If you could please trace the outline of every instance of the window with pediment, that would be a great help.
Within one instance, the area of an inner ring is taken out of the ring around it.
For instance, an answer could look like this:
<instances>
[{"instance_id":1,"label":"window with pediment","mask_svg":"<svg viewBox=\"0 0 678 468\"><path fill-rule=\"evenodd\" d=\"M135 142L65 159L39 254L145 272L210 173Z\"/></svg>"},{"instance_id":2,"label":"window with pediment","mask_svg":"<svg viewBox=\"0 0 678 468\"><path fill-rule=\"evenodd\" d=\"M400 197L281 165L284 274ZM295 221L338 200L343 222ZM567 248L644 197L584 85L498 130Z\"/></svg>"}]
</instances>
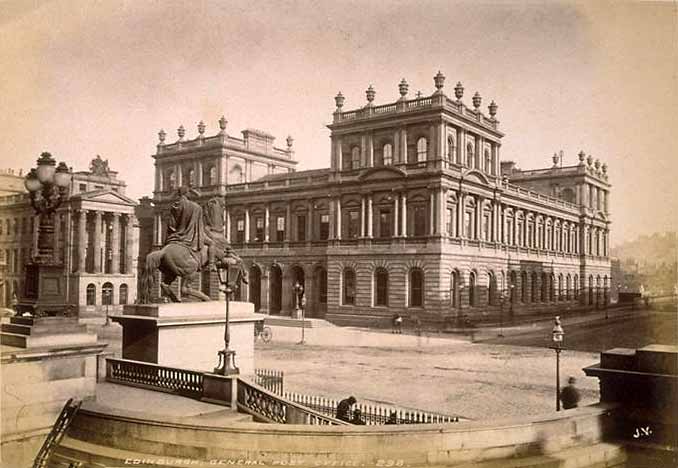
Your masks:
<instances>
[{"instance_id":1,"label":"window with pediment","mask_svg":"<svg viewBox=\"0 0 678 468\"><path fill-rule=\"evenodd\" d=\"M351 169L359 169L360 167L360 150L361 149L356 146L354 146L351 151Z\"/></svg>"}]
</instances>

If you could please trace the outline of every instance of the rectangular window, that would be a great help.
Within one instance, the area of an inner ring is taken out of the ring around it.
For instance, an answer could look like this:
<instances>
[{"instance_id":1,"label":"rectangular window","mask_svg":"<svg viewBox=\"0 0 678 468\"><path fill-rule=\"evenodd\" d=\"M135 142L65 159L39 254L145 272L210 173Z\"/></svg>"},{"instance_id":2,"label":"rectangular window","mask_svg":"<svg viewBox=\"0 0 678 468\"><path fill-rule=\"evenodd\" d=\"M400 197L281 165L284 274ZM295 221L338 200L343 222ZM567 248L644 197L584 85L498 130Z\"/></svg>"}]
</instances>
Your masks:
<instances>
[{"instance_id":1,"label":"rectangular window","mask_svg":"<svg viewBox=\"0 0 678 468\"><path fill-rule=\"evenodd\" d=\"M284 240L285 232L285 217L281 216L276 217L276 241L281 242Z\"/></svg>"},{"instance_id":2,"label":"rectangular window","mask_svg":"<svg viewBox=\"0 0 678 468\"><path fill-rule=\"evenodd\" d=\"M355 210L348 212L347 235L348 238L357 238L359 235L359 212Z\"/></svg>"},{"instance_id":3,"label":"rectangular window","mask_svg":"<svg viewBox=\"0 0 678 468\"><path fill-rule=\"evenodd\" d=\"M379 212L379 237L384 238L391 237L391 231L393 222L392 220L391 209L381 209Z\"/></svg>"},{"instance_id":4,"label":"rectangular window","mask_svg":"<svg viewBox=\"0 0 678 468\"><path fill-rule=\"evenodd\" d=\"M87 188L86 184L82 183L80 183L79 186L79 190L80 192L84 192L88 189Z\"/></svg>"},{"instance_id":5,"label":"rectangular window","mask_svg":"<svg viewBox=\"0 0 678 468\"><path fill-rule=\"evenodd\" d=\"M466 211L465 214L465 220L464 218L465 226L465 237L468 239L473 239L473 212L471 211Z\"/></svg>"},{"instance_id":6,"label":"rectangular window","mask_svg":"<svg viewBox=\"0 0 678 468\"><path fill-rule=\"evenodd\" d=\"M320 217L320 228L319 232L321 241L322 240L327 240L329 237L329 214L322 214Z\"/></svg>"},{"instance_id":7,"label":"rectangular window","mask_svg":"<svg viewBox=\"0 0 678 468\"><path fill-rule=\"evenodd\" d=\"M245 238L244 219L238 219L236 225L236 241L241 243L244 242Z\"/></svg>"},{"instance_id":8,"label":"rectangular window","mask_svg":"<svg viewBox=\"0 0 678 468\"><path fill-rule=\"evenodd\" d=\"M424 205L414 206L414 236L426 236L426 208Z\"/></svg>"},{"instance_id":9,"label":"rectangular window","mask_svg":"<svg viewBox=\"0 0 678 468\"><path fill-rule=\"evenodd\" d=\"M306 239L306 215L297 215L297 240L300 241L305 241Z\"/></svg>"},{"instance_id":10,"label":"rectangular window","mask_svg":"<svg viewBox=\"0 0 678 468\"><path fill-rule=\"evenodd\" d=\"M484 241L489 241L490 239L489 232L490 234L490 215L486 213L483 217L482 232L482 237Z\"/></svg>"},{"instance_id":11,"label":"rectangular window","mask_svg":"<svg viewBox=\"0 0 678 468\"><path fill-rule=\"evenodd\" d=\"M448 208L447 211L447 232L448 236L452 236L454 232L455 208Z\"/></svg>"},{"instance_id":12,"label":"rectangular window","mask_svg":"<svg viewBox=\"0 0 678 468\"><path fill-rule=\"evenodd\" d=\"M263 242L264 240L264 218L262 217L256 217L255 220L255 242Z\"/></svg>"},{"instance_id":13,"label":"rectangular window","mask_svg":"<svg viewBox=\"0 0 678 468\"><path fill-rule=\"evenodd\" d=\"M94 188L96 190L103 190L104 188L104 186L102 185L95 185Z\"/></svg>"}]
</instances>

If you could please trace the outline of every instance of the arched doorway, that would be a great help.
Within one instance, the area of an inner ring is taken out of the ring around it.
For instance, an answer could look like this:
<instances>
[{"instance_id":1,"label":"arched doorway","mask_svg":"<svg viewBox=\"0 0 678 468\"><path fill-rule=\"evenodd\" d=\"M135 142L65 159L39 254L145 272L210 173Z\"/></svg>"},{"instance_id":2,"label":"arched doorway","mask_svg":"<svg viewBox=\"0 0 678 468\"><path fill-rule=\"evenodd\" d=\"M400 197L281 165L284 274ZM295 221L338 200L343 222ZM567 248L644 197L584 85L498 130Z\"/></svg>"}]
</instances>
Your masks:
<instances>
[{"instance_id":1,"label":"arched doorway","mask_svg":"<svg viewBox=\"0 0 678 468\"><path fill-rule=\"evenodd\" d=\"M250 300L254 305L254 311L259 312L261 308L261 272L260 268L256 265L252 265L249 272L249 296Z\"/></svg>"},{"instance_id":2,"label":"arched doorway","mask_svg":"<svg viewBox=\"0 0 678 468\"><path fill-rule=\"evenodd\" d=\"M315 271L315 286L316 296L312 306L308 308L307 313L309 317L324 317L327 310L327 272L325 268L318 266Z\"/></svg>"},{"instance_id":3,"label":"arched doorway","mask_svg":"<svg viewBox=\"0 0 678 468\"><path fill-rule=\"evenodd\" d=\"M270 313L278 315L281 313L282 303L282 268L277 264L273 264L271 267L269 281Z\"/></svg>"}]
</instances>

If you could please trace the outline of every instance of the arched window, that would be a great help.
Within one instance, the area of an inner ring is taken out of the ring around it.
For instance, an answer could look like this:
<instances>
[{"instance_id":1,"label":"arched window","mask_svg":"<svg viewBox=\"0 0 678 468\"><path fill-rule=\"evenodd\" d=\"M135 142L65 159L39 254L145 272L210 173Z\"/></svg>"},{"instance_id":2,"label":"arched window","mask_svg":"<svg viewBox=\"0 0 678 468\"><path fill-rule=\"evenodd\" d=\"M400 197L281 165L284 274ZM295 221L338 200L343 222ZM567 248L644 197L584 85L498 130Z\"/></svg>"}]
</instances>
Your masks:
<instances>
[{"instance_id":1,"label":"arched window","mask_svg":"<svg viewBox=\"0 0 678 468\"><path fill-rule=\"evenodd\" d=\"M119 304L124 305L128 303L128 288L127 284L121 284L119 287Z\"/></svg>"},{"instance_id":2,"label":"arched window","mask_svg":"<svg viewBox=\"0 0 678 468\"><path fill-rule=\"evenodd\" d=\"M574 299L577 299L579 295L579 280L578 275L575 275L573 279Z\"/></svg>"},{"instance_id":3,"label":"arched window","mask_svg":"<svg viewBox=\"0 0 678 468\"><path fill-rule=\"evenodd\" d=\"M521 302L526 303L527 301L527 283L528 277L527 272L523 271L521 274Z\"/></svg>"},{"instance_id":4,"label":"arched window","mask_svg":"<svg viewBox=\"0 0 678 468\"><path fill-rule=\"evenodd\" d=\"M353 147L351 153L351 169L356 169L360 168L360 149L357 147Z\"/></svg>"},{"instance_id":5,"label":"arched window","mask_svg":"<svg viewBox=\"0 0 678 468\"><path fill-rule=\"evenodd\" d=\"M459 304L459 274L455 271L451 272L450 285L450 296L451 306L456 308Z\"/></svg>"},{"instance_id":6,"label":"arched window","mask_svg":"<svg viewBox=\"0 0 678 468\"><path fill-rule=\"evenodd\" d=\"M106 282L102 287L102 305L112 305L113 303L113 287L112 283L108 282Z\"/></svg>"},{"instance_id":7,"label":"arched window","mask_svg":"<svg viewBox=\"0 0 678 468\"><path fill-rule=\"evenodd\" d=\"M466 157L467 156L466 160L466 164L469 168L473 168L474 154L474 150L473 146L470 142L467 144L466 151Z\"/></svg>"},{"instance_id":8,"label":"arched window","mask_svg":"<svg viewBox=\"0 0 678 468\"><path fill-rule=\"evenodd\" d=\"M384 268L378 268L375 272L375 306L388 306L388 271Z\"/></svg>"},{"instance_id":9,"label":"arched window","mask_svg":"<svg viewBox=\"0 0 678 468\"><path fill-rule=\"evenodd\" d=\"M355 305L355 272L351 269L345 269L343 277L343 305Z\"/></svg>"},{"instance_id":10,"label":"arched window","mask_svg":"<svg viewBox=\"0 0 678 468\"><path fill-rule=\"evenodd\" d=\"M168 190L172 190L176 188L177 186L176 174L173 170L169 170L166 174L167 187L165 188Z\"/></svg>"},{"instance_id":11,"label":"arched window","mask_svg":"<svg viewBox=\"0 0 678 468\"><path fill-rule=\"evenodd\" d=\"M415 268L410 271L410 307L423 307L424 276L422 270L418 268Z\"/></svg>"},{"instance_id":12,"label":"arched window","mask_svg":"<svg viewBox=\"0 0 678 468\"><path fill-rule=\"evenodd\" d=\"M186 183L191 186L195 186L196 184L194 168L188 168L185 173L185 183Z\"/></svg>"},{"instance_id":13,"label":"arched window","mask_svg":"<svg viewBox=\"0 0 678 468\"><path fill-rule=\"evenodd\" d=\"M566 278L565 292L566 298L568 301L571 299L571 277L569 273Z\"/></svg>"},{"instance_id":14,"label":"arched window","mask_svg":"<svg viewBox=\"0 0 678 468\"><path fill-rule=\"evenodd\" d=\"M561 274L559 274L558 279L558 295L557 300L560 301L564 299L563 296L564 296L563 291L563 275Z\"/></svg>"},{"instance_id":15,"label":"arched window","mask_svg":"<svg viewBox=\"0 0 678 468\"><path fill-rule=\"evenodd\" d=\"M319 303L323 304L327 304L327 272L324 268L320 268L318 272L318 299Z\"/></svg>"},{"instance_id":16,"label":"arched window","mask_svg":"<svg viewBox=\"0 0 678 468\"><path fill-rule=\"evenodd\" d=\"M550 301L553 302L555 301L555 293L556 281L555 274L551 273L549 280L550 292Z\"/></svg>"},{"instance_id":17,"label":"arched window","mask_svg":"<svg viewBox=\"0 0 678 468\"><path fill-rule=\"evenodd\" d=\"M386 166L391 165L393 162L392 145L388 143L384 145L383 150L383 164Z\"/></svg>"},{"instance_id":18,"label":"arched window","mask_svg":"<svg viewBox=\"0 0 678 468\"><path fill-rule=\"evenodd\" d=\"M455 139L453 135L449 135L447 141L447 157L448 161L453 161L455 158L456 148Z\"/></svg>"},{"instance_id":19,"label":"arched window","mask_svg":"<svg viewBox=\"0 0 678 468\"><path fill-rule=\"evenodd\" d=\"M545 303L548 299L548 277L546 273L542 273L541 284L541 301Z\"/></svg>"},{"instance_id":20,"label":"arched window","mask_svg":"<svg viewBox=\"0 0 678 468\"><path fill-rule=\"evenodd\" d=\"M589 305L593 305L593 277L591 274L589 277Z\"/></svg>"},{"instance_id":21,"label":"arched window","mask_svg":"<svg viewBox=\"0 0 678 468\"><path fill-rule=\"evenodd\" d=\"M217 180L217 171L215 166L210 166L209 171L209 176L208 181L209 179L209 185L216 185L218 181Z\"/></svg>"},{"instance_id":22,"label":"arched window","mask_svg":"<svg viewBox=\"0 0 678 468\"><path fill-rule=\"evenodd\" d=\"M93 283L88 284L88 285L86 289L86 305L90 306L91 305L95 305L96 303L96 287Z\"/></svg>"},{"instance_id":23,"label":"arched window","mask_svg":"<svg viewBox=\"0 0 678 468\"><path fill-rule=\"evenodd\" d=\"M475 272L470 272L469 277L469 306L473 308L476 304L476 297L475 293L476 283L476 277Z\"/></svg>"},{"instance_id":24,"label":"arched window","mask_svg":"<svg viewBox=\"0 0 678 468\"><path fill-rule=\"evenodd\" d=\"M488 274L489 287L488 304L491 305L497 305L497 283L495 275L491 271Z\"/></svg>"},{"instance_id":25,"label":"arched window","mask_svg":"<svg viewBox=\"0 0 678 468\"><path fill-rule=\"evenodd\" d=\"M484 168L485 172L489 174L491 171L491 160L490 151L486 149L484 153L485 163L485 164Z\"/></svg>"},{"instance_id":26,"label":"arched window","mask_svg":"<svg viewBox=\"0 0 678 468\"><path fill-rule=\"evenodd\" d=\"M417 162L419 162L426 161L427 157L427 142L426 138L422 137L420 137L417 141Z\"/></svg>"}]
</instances>

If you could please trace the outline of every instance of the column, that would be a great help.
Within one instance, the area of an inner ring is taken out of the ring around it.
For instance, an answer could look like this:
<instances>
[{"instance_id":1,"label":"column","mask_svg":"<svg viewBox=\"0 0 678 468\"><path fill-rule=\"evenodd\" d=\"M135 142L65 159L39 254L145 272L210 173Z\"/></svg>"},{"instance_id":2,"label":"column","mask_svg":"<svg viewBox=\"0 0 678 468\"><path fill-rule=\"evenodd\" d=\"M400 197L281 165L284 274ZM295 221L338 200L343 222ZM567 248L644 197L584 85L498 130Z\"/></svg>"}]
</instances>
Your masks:
<instances>
[{"instance_id":1,"label":"column","mask_svg":"<svg viewBox=\"0 0 678 468\"><path fill-rule=\"evenodd\" d=\"M407 194L402 192L401 197L401 202L400 206L401 210L400 223L401 228L400 229L400 235L403 237L407 237L407 224L408 220L407 211Z\"/></svg>"},{"instance_id":2,"label":"column","mask_svg":"<svg viewBox=\"0 0 678 468\"><path fill-rule=\"evenodd\" d=\"M464 215L465 195L461 190L459 193L457 207L457 237L461 238L465 238L464 227Z\"/></svg>"},{"instance_id":3,"label":"column","mask_svg":"<svg viewBox=\"0 0 678 468\"><path fill-rule=\"evenodd\" d=\"M198 161L197 166L197 178L196 178L198 186L202 187L204 182L203 181L203 163L202 161Z\"/></svg>"},{"instance_id":4,"label":"column","mask_svg":"<svg viewBox=\"0 0 678 468\"><path fill-rule=\"evenodd\" d=\"M53 217L54 232L53 241L53 259L56 263L60 261L59 248L59 240L61 236L61 232L60 212L54 212ZM20 238L23 237L23 225L20 234ZM20 269L22 266L20 264Z\"/></svg>"},{"instance_id":5,"label":"column","mask_svg":"<svg viewBox=\"0 0 678 468\"><path fill-rule=\"evenodd\" d=\"M245 243L248 243L250 238L250 217L249 208L245 206L244 219L244 239Z\"/></svg>"},{"instance_id":6,"label":"column","mask_svg":"<svg viewBox=\"0 0 678 468\"><path fill-rule=\"evenodd\" d=\"M135 243L139 242L139 239L135 239L134 232L134 226L137 222L136 216L129 214L127 217L127 234L125 237L125 272L129 275L134 274L134 259L135 255L134 248Z\"/></svg>"},{"instance_id":7,"label":"column","mask_svg":"<svg viewBox=\"0 0 678 468\"><path fill-rule=\"evenodd\" d=\"M87 221L87 210L81 209L79 214L78 225L78 272L84 273L86 269L87 235L86 225Z\"/></svg>"},{"instance_id":8,"label":"column","mask_svg":"<svg viewBox=\"0 0 678 468\"><path fill-rule=\"evenodd\" d=\"M111 243L112 255L111 274L120 274L120 255L122 250L120 240L120 223L119 221L120 213L112 213L112 234Z\"/></svg>"},{"instance_id":9,"label":"column","mask_svg":"<svg viewBox=\"0 0 678 468\"><path fill-rule=\"evenodd\" d=\"M368 238L373 238L373 205L372 194L367 195L367 234Z\"/></svg>"},{"instance_id":10,"label":"column","mask_svg":"<svg viewBox=\"0 0 678 468\"><path fill-rule=\"evenodd\" d=\"M394 144L393 147L393 164L399 164L400 162L400 142L401 144L400 138L400 134L399 130L394 131L393 140Z\"/></svg>"},{"instance_id":11,"label":"column","mask_svg":"<svg viewBox=\"0 0 678 468\"><path fill-rule=\"evenodd\" d=\"M444 120L438 126L438 159L447 160L447 149L446 126Z\"/></svg>"},{"instance_id":12,"label":"column","mask_svg":"<svg viewBox=\"0 0 678 468\"><path fill-rule=\"evenodd\" d=\"M400 149L401 157L401 162L403 163L407 163L408 161L408 150L407 145L408 147L407 138L407 131L404 127L401 131L401 145Z\"/></svg>"},{"instance_id":13,"label":"column","mask_svg":"<svg viewBox=\"0 0 678 468\"><path fill-rule=\"evenodd\" d=\"M426 156L427 161L431 161L435 159L436 155L437 148L436 139L436 127L432 124L430 124L429 127L428 137L426 138L427 142L427 158Z\"/></svg>"},{"instance_id":14,"label":"column","mask_svg":"<svg viewBox=\"0 0 678 468\"><path fill-rule=\"evenodd\" d=\"M478 156L478 165L480 170L486 174L490 174L490 168L485 167L484 148L484 144L485 140L481 135L477 139L477 148L476 152Z\"/></svg>"},{"instance_id":15,"label":"column","mask_svg":"<svg viewBox=\"0 0 678 468\"><path fill-rule=\"evenodd\" d=\"M433 235L436 233L435 226L435 192L431 189L429 189L429 212L428 219L429 217L428 230L428 235Z\"/></svg>"},{"instance_id":16,"label":"column","mask_svg":"<svg viewBox=\"0 0 678 468\"><path fill-rule=\"evenodd\" d=\"M336 230L336 239L340 240L342 237L342 216L341 201L341 197L339 196L336 200L336 207L335 211L336 217L336 224L335 222Z\"/></svg>"},{"instance_id":17,"label":"column","mask_svg":"<svg viewBox=\"0 0 678 468\"><path fill-rule=\"evenodd\" d=\"M360 166L361 168L368 167L367 162L367 134L362 134L360 140Z\"/></svg>"},{"instance_id":18,"label":"column","mask_svg":"<svg viewBox=\"0 0 678 468\"><path fill-rule=\"evenodd\" d=\"M102 273L101 265L101 241L102 219L102 215L100 211L95 211L94 239L92 253L93 251L94 269L93 273Z\"/></svg>"},{"instance_id":19,"label":"column","mask_svg":"<svg viewBox=\"0 0 678 468\"><path fill-rule=\"evenodd\" d=\"M457 135L457 164L464 165L465 163L465 130L459 127Z\"/></svg>"},{"instance_id":20,"label":"column","mask_svg":"<svg viewBox=\"0 0 678 468\"><path fill-rule=\"evenodd\" d=\"M364 194L362 197L361 195L361 216L360 221L361 225L360 232L360 236L361 238L365 237L366 231L365 227L366 221L366 198Z\"/></svg>"},{"instance_id":21,"label":"column","mask_svg":"<svg viewBox=\"0 0 678 468\"><path fill-rule=\"evenodd\" d=\"M314 213L312 200L307 202L307 207L306 230L306 240L310 242L315 239L313 231L313 219Z\"/></svg>"},{"instance_id":22,"label":"column","mask_svg":"<svg viewBox=\"0 0 678 468\"><path fill-rule=\"evenodd\" d=\"M608 202L609 192L605 190L605 191L601 192L603 193L603 203L604 213L608 214L609 213L609 209Z\"/></svg>"},{"instance_id":23,"label":"column","mask_svg":"<svg viewBox=\"0 0 678 468\"><path fill-rule=\"evenodd\" d=\"M482 229L483 207L484 199L478 195L477 199L476 208L475 238L482 241Z\"/></svg>"},{"instance_id":24,"label":"column","mask_svg":"<svg viewBox=\"0 0 678 468\"><path fill-rule=\"evenodd\" d=\"M494 161L495 167L495 174L497 177L501 177L501 171L500 150L500 144L495 144L494 147L494 153L495 157Z\"/></svg>"},{"instance_id":25,"label":"column","mask_svg":"<svg viewBox=\"0 0 678 468\"><path fill-rule=\"evenodd\" d=\"M265 209L264 230L264 242L269 242L270 238L269 232L270 230L270 215L269 204L266 204Z\"/></svg>"},{"instance_id":26,"label":"column","mask_svg":"<svg viewBox=\"0 0 678 468\"><path fill-rule=\"evenodd\" d=\"M399 195L396 194L394 200L394 219L393 232L392 237L398 237L399 217Z\"/></svg>"},{"instance_id":27,"label":"column","mask_svg":"<svg viewBox=\"0 0 678 468\"><path fill-rule=\"evenodd\" d=\"M183 184L183 177L181 165L177 164L175 166L175 170L177 183L177 187L181 187Z\"/></svg>"},{"instance_id":28,"label":"column","mask_svg":"<svg viewBox=\"0 0 678 468\"><path fill-rule=\"evenodd\" d=\"M225 235L226 241L230 243L231 241L231 217L229 208L225 208Z\"/></svg>"},{"instance_id":29,"label":"column","mask_svg":"<svg viewBox=\"0 0 678 468\"><path fill-rule=\"evenodd\" d=\"M367 134L367 166L370 167L374 167L374 143L373 138L371 134Z\"/></svg>"},{"instance_id":30,"label":"column","mask_svg":"<svg viewBox=\"0 0 678 468\"><path fill-rule=\"evenodd\" d=\"M330 198L329 207L329 239L336 239L336 219L335 200Z\"/></svg>"},{"instance_id":31,"label":"column","mask_svg":"<svg viewBox=\"0 0 678 468\"><path fill-rule=\"evenodd\" d=\"M446 227L445 225L446 207L447 203L446 190L442 185L439 189L437 199L438 203L437 204L436 234L441 237L446 235L445 231Z\"/></svg>"}]
</instances>

